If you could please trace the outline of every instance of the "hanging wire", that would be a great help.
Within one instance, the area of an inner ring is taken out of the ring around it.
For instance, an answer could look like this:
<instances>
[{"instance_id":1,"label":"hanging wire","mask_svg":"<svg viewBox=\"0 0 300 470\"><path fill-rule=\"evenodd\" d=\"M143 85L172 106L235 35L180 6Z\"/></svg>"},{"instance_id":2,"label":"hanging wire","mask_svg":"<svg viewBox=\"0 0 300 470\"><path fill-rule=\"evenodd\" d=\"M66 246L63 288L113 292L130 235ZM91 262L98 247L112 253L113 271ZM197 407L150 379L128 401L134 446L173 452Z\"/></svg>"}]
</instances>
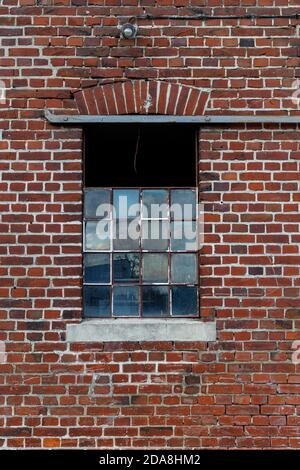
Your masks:
<instances>
[{"instance_id":1,"label":"hanging wire","mask_svg":"<svg viewBox=\"0 0 300 470\"><path fill-rule=\"evenodd\" d=\"M139 150L139 146L140 140L141 130L139 126L138 128L138 133L137 137L135 150L134 157L134 170L137 175L137 159Z\"/></svg>"}]
</instances>

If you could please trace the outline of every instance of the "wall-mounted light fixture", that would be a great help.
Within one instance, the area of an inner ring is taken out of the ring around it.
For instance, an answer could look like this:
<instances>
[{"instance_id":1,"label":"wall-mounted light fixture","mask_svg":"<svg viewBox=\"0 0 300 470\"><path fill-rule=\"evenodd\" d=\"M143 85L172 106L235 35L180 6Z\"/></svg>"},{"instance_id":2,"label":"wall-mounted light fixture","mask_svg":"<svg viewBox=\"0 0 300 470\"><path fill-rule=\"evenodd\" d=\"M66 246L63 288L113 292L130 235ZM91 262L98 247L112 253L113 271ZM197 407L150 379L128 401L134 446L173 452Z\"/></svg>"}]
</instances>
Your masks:
<instances>
[{"instance_id":1,"label":"wall-mounted light fixture","mask_svg":"<svg viewBox=\"0 0 300 470\"><path fill-rule=\"evenodd\" d=\"M128 23L126 23L121 26L121 38L126 39L134 39L137 35L138 31L138 27L134 24Z\"/></svg>"}]
</instances>

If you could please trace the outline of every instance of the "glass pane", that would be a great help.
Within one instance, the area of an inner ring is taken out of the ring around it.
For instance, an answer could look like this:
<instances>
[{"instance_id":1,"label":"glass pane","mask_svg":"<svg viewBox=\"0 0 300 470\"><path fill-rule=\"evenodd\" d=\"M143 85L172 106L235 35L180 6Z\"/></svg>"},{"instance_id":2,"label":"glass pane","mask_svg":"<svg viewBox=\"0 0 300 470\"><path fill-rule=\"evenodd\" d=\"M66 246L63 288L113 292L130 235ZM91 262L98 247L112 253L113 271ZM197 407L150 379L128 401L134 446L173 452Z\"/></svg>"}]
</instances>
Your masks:
<instances>
[{"instance_id":1,"label":"glass pane","mask_svg":"<svg viewBox=\"0 0 300 470\"><path fill-rule=\"evenodd\" d=\"M119 286L114 286L113 291L113 314L116 316L138 316L139 310L139 288L134 286L123 287Z\"/></svg>"},{"instance_id":2,"label":"glass pane","mask_svg":"<svg viewBox=\"0 0 300 470\"><path fill-rule=\"evenodd\" d=\"M189 220L196 218L196 190L181 190L171 190L171 215L172 219L178 220L182 219Z\"/></svg>"},{"instance_id":3,"label":"glass pane","mask_svg":"<svg viewBox=\"0 0 300 470\"><path fill-rule=\"evenodd\" d=\"M176 221L171 223L171 250L178 251L193 251L197 250L196 225L196 221Z\"/></svg>"},{"instance_id":4,"label":"glass pane","mask_svg":"<svg viewBox=\"0 0 300 470\"><path fill-rule=\"evenodd\" d=\"M98 190L85 190L84 195L84 200L85 216L86 218L91 217L109 217L108 211L110 202L110 191L105 189L100 189Z\"/></svg>"},{"instance_id":5,"label":"glass pane","mask_svg":"<svg viewBox=\"0 0 300 470\"><path fill-rule=\"evenodd\" d=\"M142 221L142 245L143 249L151 251L155 250L166 251L168 248L168 242L170 234L170 225L168 221L160 221L154 220L156 221Z\"/></svg>"},{"instance_id":6,"label":"glass pane","mask_svg":"<svg viewBox=\"0 0 300 470\"><path fill-rule=\"evenodd\" d=\"M197 283L197 259L195 254L172 254L171 263L171 278L173 283Z\"/></svg>"},{"instance_id":7,"label":"glass pane","mask_svg":"<svg viewBox=\"0 0 300 470\"><path fill-rule=\"evenodd\" d=\"M85 283L110 283L110 254L85 254L84 259L84 279Z\"/></svg>"},{"instance_id":8,"label":"glass pane","mask_svg":"<svg viewBox=\"0 0 300 470\"><path fill-rule=\"evenodd\" d=\"M155 317L167 316L169 313L168 300L168 287L164 286L146 286L142 288L142 316L157 316Z\"/></svg>"},{"instance_id":9,"label":"glass pane","mask_svg":"<svg viewBox=\"0 0 300 470\"><path fill-rule=\"evenodd\" d=\"M168 191L164 190L144 190L142 193L142 214L144 218L168 218L169 205L168 200Z\"/></svg>"},{"instance_id":10,"label":"glass pane","mask_svg":"<svg viewBox=\"0 0 300 470\"><path fill-rule=\"evenodd\" d=\"M197 287L182 286L172 287L172 313L174 316L179 315L195 315L198 313L197 300Z\"/></svg>"},{"instance_id":11,"label":"glass pane","mask_svg":"<svg viewBox=\"0 0 300 470\"><path fill-rule=\"evenodd\" d=\"M140 212L139 197L139 190L129 189L122 189L118 190L113 190L113 202L115 213L116 218L121 218L125 219L129 217L129 218L133 218L138 216Z\"/></svg>"},{"instance_id":12,"label":"glass pane","mask_svg":"<svg viewBox=\"0 0 300 470\"><path fill-rule=\"evenodd\" d=\"M144 253L143 256L143 282L157 283L164 282L162 283L168 282L168 254Z\"/></svg>"},{"instance_id":13,"label":"glass pane","mask_svg":"<svg viewBox=\"0 0 300 470\"><path fill-rule=\"evenodd\" d=\"M134 219L135 220L129 220L115 221L114 224L115 230L114 228L114 233L113 248L116 250L138 250L139 248L140 230L140 226L138 220Z\"/></svg>"},{"instance_id":14,"label":"glass pane","mask_svg":"<svg viewBox=\"0 0 300 470\"><path fill-rule=\"evenodd\" d=\"M106 317L110 316L110 286L84 286L84 317Z\"/></svg>"},{"instance_id":15,"label":"glass pane","mask_svg":"<svg viewBox=\"0 0 300 470\"><path fill-rule=\"evenodd\" d=\"M86 222L85 229L85 248L88 250L110 250L110 230L111 222L106 219L97 221L90 221Z\"/></svg>"},{"instance_id":16,"label":"glass pane","mask_svg":"<svg viewBox=\"0 0 300 470\"><path fill-rule=\"evenodd\" d=\"M114 254L113 259L113 278L115 282L122 282L139 281L139 254L127 253L120 253L118 254Z\"/></svg>"}]
</instances>

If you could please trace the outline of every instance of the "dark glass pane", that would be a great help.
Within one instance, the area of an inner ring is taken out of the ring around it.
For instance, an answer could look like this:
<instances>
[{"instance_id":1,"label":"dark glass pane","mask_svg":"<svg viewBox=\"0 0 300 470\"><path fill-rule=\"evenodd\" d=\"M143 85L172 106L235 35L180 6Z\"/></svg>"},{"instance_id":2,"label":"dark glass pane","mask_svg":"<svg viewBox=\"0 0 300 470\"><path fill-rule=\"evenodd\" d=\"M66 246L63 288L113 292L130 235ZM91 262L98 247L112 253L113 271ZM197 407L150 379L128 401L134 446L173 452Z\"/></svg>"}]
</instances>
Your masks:
<instances>
[{"instance_id":1,"label":"dark glass pane","mask_svg":"<svg viewBox=\"0 0 300 470\"><path fill-rule=\"evenodd\" d=\"M168 297L168 287L164 286L144 286L142 289L142 316L153 316L157 317L166 316L169 314Z\"/></svg>"},{"instance_id":2,"label":"dark glass pane","mask_svg":"<svg viewBox=\"0 0 300 470\"><path fill-rule=\"evenodd\" d=\"M110 283L110 254L85 254L84 259L84 279L85 283Z\"/></svg>"},{"instance_id":3,"label":"dark glass pane","mask_svg":"<svg viewBox=\"0 0 300 470\"><path fill-rule=\"evenodd\" d=\"M129 218L133 218L138 216L140 212L139 195L139 190L127 189L119 189L113 191L113 203L115 211L115 217L123 219Z\"/></svg>"},{"instance_id":4,"label":"dark glass pane","mask_svg":"<svg viewBox=\"0 0 300 470\"><path fill-rule=\"evenodd\" d=\"M184 286L172 287L172 313L174 316L179 315L195 315L198 313L197 298L197 287Z\"/></svg>"},{"instance_id":5,"label":"dark glass pane","mask_svg":"<svg viewBox=\"0 0 300 470\"><path fill-rule=\"evenodd\" d=\"M138 250L140 242L140 227L139 223L137 219L133 220L114 221L114 235L113 246L114 250Z\"/></svg>"},{"instance_id":6,"label":"dark glass pane","mask_svg":"<svg viewBox=\"0 0 300 470\"><path fill-rule=\"evenodd\" d=\"M84 207L85 217L109 217L110 215L108 210L110 202L110 191L105 189L98 189L96 190L85 190L84 195Z\"/></svg>"},{"instance_id":7,"label":"dark glass pane","mask_svg":"<svg viewBox=\"0 0 300 470\"><path fill-rule=\"evenodd\" d=\"M172 254L171 261L171 278L173 283L197 283L197 259L195 254Z\"/></svg>"},{"instance_id":8,"label":"dark glass pane","mask_svg":"<svg viewBox=\"0 0 300 470\"><path fill-rule=\"evenodd\" d=\"M168 254L144 253L143 256L143 282L156 283L163 283L168 282Z\"/></svg>"},{"instance_id":9,"label":"dark glass pane","mask_svg":"<svg viewBox=\"0 0 300 470\"><path fill-rule=\"evenodd\" d=\"M196 218L196 190L183 190L180 189L176 190L171 190L171 215L172 219L178 220L182 219L189 220Z\"/></svg>"},{"instance_id":10,"label":"dark glass pane","mask_svg":"<svg viewBox=\"0 0 300 470\"><path fill-rule=\"evenodd\" d=\"M197 250L196 225L196 221L175 221L171 223L171 250L178 251L193 251Z\"/></svg>"},{"instance_id":11,"label":"dark glass pane","mask_svg":"<svg viewBox=\"0 0 300 470\"><path fill-rule=\"evenodd\" d=\"M106 286L84 286L84 317L106 317L110 316L110 287Z\"/></svg>"},{"instance_id":12,"label":"dark glass pane","mask_svg":"<svg viewBox=\"0 0 300 470\"><path fill-rule=\"evenodd\" d=\"M85 248L88 250L110 250L110 232L111 222L103 219L99 221L90 221L86 222L85 229Z\"/></svg>"},{"instance_id":13,"label":"dark glass pane","mask_svg":"<svg viewBox=\"0 0 300 470\"><path fill-rule=\"evenodd\" d=\"M119 286L113 286L113 314L116 316L138 316L139 310L139 288L134 286L127 286L123 287Z\"/></svg>"},{"instance_id":14,"label":"dark glass pane","mask_svg":"<svg viewBox=\"0 0 300 470\"><path fill-rule=\"evenodd\" d=\"M168 191L164 190L144 190L142 193L142 214L144 218L167 218L169 209L168 198Z\"/></svg>"},{"instance_id":15,"label":"dark glass pane","mask_svg":"<svg viewBox=\"0 0 300 470\"><path fill-rule=\"evenodd\" d=\"M159 221L142 221L142 246L144 250L155 251L159 250L160 251L166 251L168 248L168 242L170 235L170 225L168 221Z\"/></svg>"},{"instance_id":16,"label":"dark glass pane","mask_svg":"<svg viewBox=\"0 0 300 470\"><path fill-rule=\"evenodd\" d=\"M114 282L122 282L139 281L139 254L127 253L119 253L113 255L113 276Z\"/></svg>"}]
</instances>

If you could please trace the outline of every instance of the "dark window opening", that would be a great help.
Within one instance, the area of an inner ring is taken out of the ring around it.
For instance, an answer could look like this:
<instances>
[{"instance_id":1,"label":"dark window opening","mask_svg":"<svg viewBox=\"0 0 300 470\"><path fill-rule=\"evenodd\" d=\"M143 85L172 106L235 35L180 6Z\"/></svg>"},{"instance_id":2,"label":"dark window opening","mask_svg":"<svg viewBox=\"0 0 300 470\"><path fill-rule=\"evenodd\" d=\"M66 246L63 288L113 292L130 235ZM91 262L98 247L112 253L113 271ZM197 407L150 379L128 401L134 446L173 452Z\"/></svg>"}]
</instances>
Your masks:
<instances>
[{"instance_id":1,"label":"dark window opening","mask_svg":"<svg viewBox=\"0 0 300 470\"><path fill-rule=\"evenodd\" d=\"M88 126L85 131L85 187L196 187L196 167L195 163L196 147L196 130L194 126L181 124L146 124L142 125L132 124L103 124L96 126Z\"/></svg>"}]
</instances>

